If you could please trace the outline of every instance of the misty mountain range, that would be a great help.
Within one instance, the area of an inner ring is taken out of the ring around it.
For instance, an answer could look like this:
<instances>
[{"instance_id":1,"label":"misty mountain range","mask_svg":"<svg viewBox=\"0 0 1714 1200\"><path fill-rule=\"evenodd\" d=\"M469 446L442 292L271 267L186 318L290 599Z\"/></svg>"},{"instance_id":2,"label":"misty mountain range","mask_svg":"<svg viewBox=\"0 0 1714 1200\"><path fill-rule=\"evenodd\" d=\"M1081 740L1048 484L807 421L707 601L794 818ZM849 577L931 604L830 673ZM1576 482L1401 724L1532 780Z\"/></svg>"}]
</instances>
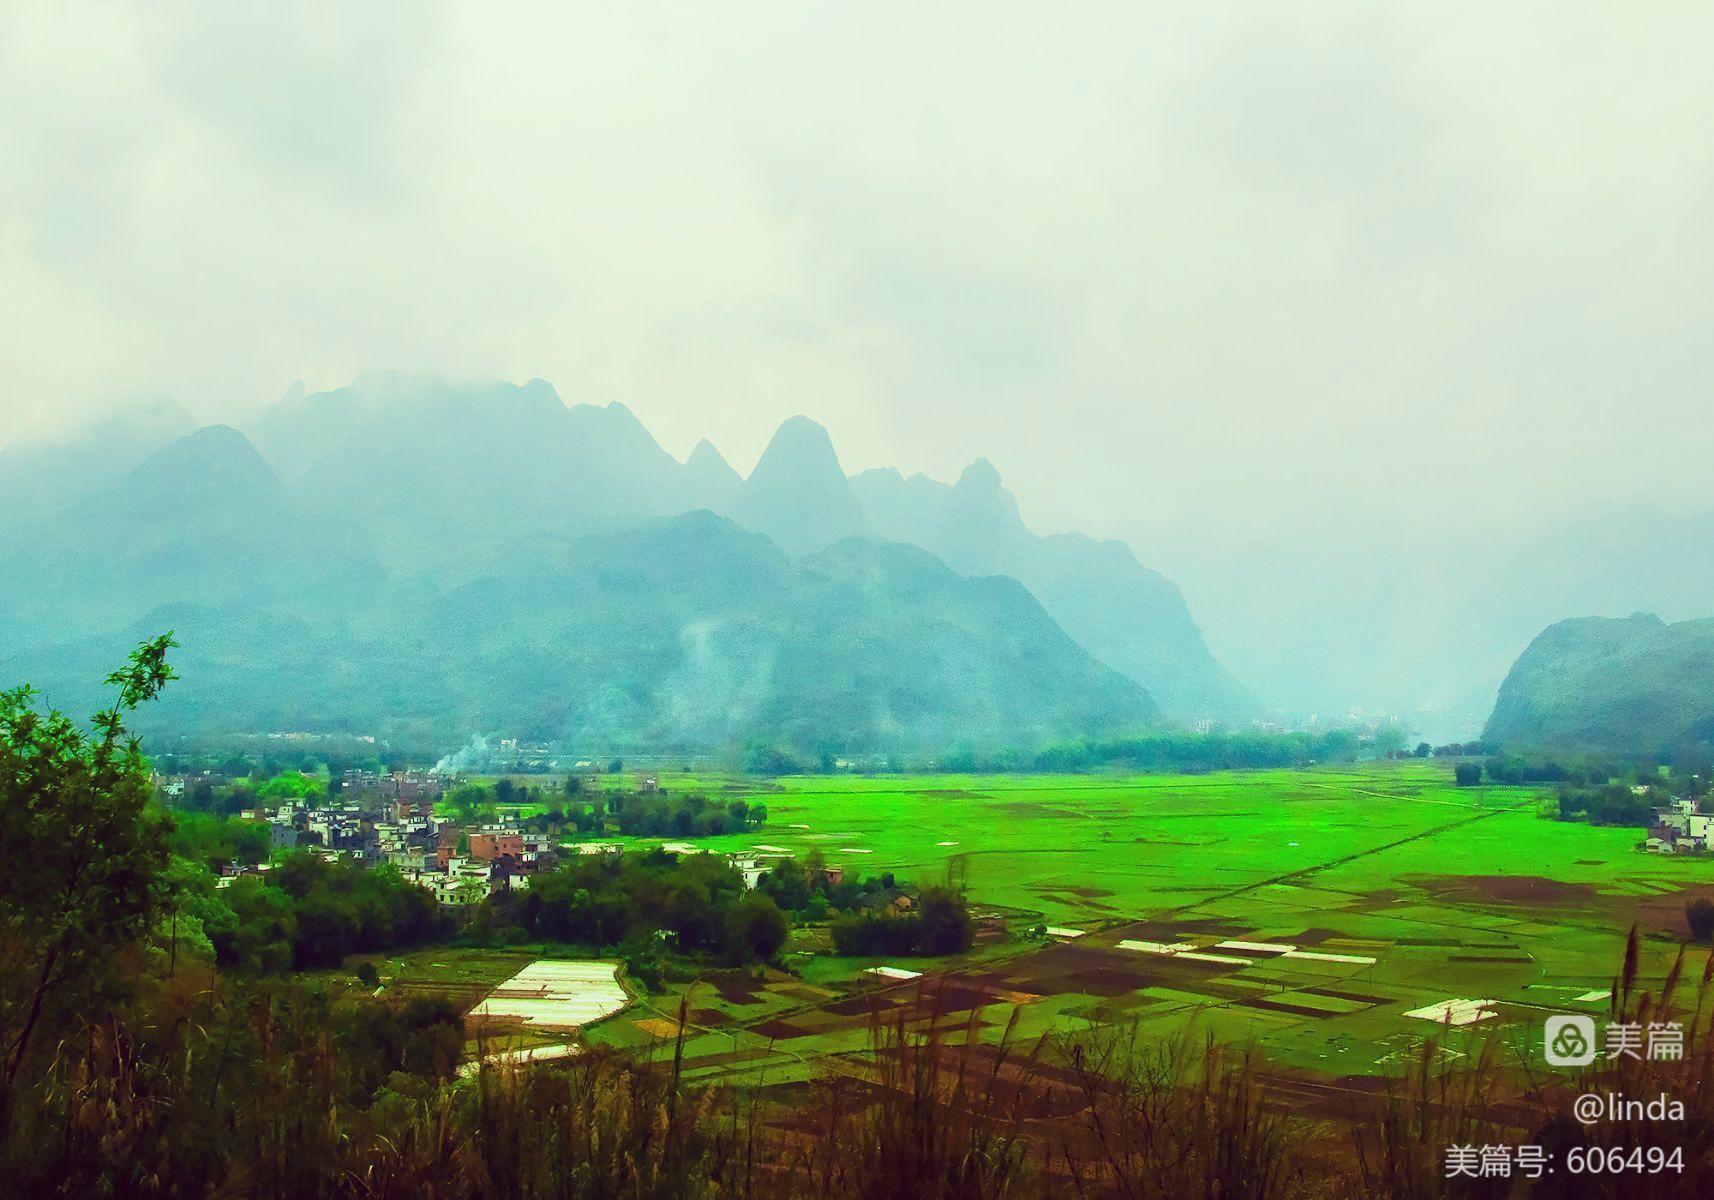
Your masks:
<instances>
[{"instance_id":1,"label":"misty mountain range","mask_svg":"<svg viewBox=\"0 0 1714 1200\"><path fill-rule=\"evenodd\" d=\"M758 735L861 749L1011 744L1209 719L1242 726L1273 704L1321 705L1336 688L1449 697L1456 726L1419 725L1427 736L1469 737L1510 665L1535 632L1568 614L1652 607L1686 616L1708 611L1713 523L1625 513L1518 546L1492 546L1410 570L1328 570L1311 548L1272 547L1298 564L1301 585L1259 598L1206 591L1249 667L1267 686L1261 702L1213 656L1179 589L1117 541L1032 533L992 464L978 458L952 484L882 468L847 477L824 428L804 416L784 422L747 478L705 440L680 464L624 405L566 405L547 382L460 384L384 372L320 394L296 387L240 433L165 402L128 411L68 442L15 444L0 452L2 677L35 680L68 707L88 706L91 685L135 639L165 627L179 630L181 673L157 720L185 731L341 730L445 741L479 729L578 744L709 748ZM1550 656L1581 660L1585 643L1561 632L1532 644L1496 708L1489 735L1509 740L1611 742L1614 729L1663 740L1698 727L1694 715L1646 729L1571 711L1543 691ZM1639 674L1627 662L1625 679L1577 686L1637 715L1655 701L1615 699ZM1257 550L1250 569L1269 578L1267 552Z\"/></svg>"},{"instance_id":2,"label":"misty mountain range","mask_svg":"<svg viewBox=\"0 0 1714 1200\"><path fill-rule=\"evenodd\" d=\"M858 749L1028 745L1068 735L1128 731L1168 719L1245 721L1256 705L1210 654L1178 591L1117 543L1032 535L990 465L978 461L954 486L878 471L847 479L824 429L804 417L785 422L747 479L705 441L680 465L624 406L565 405L547 383L455 385L384 373L326 393L290 392L245 433L162 406L112 422L67 445L9 447L0 457L6 563L0 599L11 633L0 654L5 677L36 680L56 703L87 706L95 680L136 637L168 626L179 632L181 676L151 720L182 731L332 730L442 740L480 729L581 745L712 748L757 735Z\"/></svg>"}]
</instances>

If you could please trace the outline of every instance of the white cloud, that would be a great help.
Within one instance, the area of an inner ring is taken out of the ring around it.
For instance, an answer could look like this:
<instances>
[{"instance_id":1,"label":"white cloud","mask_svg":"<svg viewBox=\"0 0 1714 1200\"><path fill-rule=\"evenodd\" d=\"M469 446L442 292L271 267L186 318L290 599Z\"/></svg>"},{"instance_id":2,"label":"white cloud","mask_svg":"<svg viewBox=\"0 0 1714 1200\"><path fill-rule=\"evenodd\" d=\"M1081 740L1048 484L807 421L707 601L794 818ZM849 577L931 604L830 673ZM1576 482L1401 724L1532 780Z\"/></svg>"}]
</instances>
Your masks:
<instances>
[{"instance_id":1,"label":"white cloud","mask_svg":"<svg viewBox=\"0 0 1714 1200\"><path fill-rule=\"evenodd\" d=\"M144 393L169 393L206 417L238 417L298 377L330 387L373 365L550 378L569 399L625 400L681 455L705 432L746 467L780 418L802 410L829 424L851 469L885 462L948 476L979 453L993 458L1042 525L1117 530L1163 515L1230 524L1290 505L1469 520L1494 508L1538 513L1624 492L1705 503L1714 425L1707 417L1713 78L1698 59L1714 18L1699 5L1632 15L1546 4L1467 14L1438 5L1203 6L1173 13L1130 6L704 5L668 9L469 5L294 9L260 19L182 7L23 3L0 19L0 316L6 365L0 440Z\"/></svg>"}]
</instances>

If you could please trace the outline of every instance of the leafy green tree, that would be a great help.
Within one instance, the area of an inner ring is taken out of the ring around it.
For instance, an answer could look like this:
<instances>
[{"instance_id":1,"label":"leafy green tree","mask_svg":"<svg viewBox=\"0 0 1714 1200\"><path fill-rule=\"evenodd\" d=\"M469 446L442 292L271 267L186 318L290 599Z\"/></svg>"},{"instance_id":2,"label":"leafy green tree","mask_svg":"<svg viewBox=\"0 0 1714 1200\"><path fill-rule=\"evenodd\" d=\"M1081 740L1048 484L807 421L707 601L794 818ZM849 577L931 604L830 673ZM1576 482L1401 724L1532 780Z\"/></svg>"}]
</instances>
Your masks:
<instances>
[{"instance_id":1,"label":"leafy green tree","mask_svg":"<svg viewBox=\"0 0 1714 1200\"><path fill-rule=\"evenodd\" d=\"M789 911L802 911L808 904L812 894L811 873L805 864L800 863L794 858L786 858L778 862L758 880L758 888L773 899L778 906Z\"/></svg>"},{"instance_id":2,"label":"leafy green tree","mask_svg":"<svg viewBox=\"0 0 1714 1200\"><path fill-rule=\"evenodd\" d=\"M657 939L647 932L639 930L627 936L619 948L619 955L628 976L650 992L659 991L664 981L664 970Z\"/></svg>"},{"instance_id":3,"label":"leafy green tree","mask_svg":"<svg viewBox=\"0 0 1714 1200\"><path fill-rule=\"evenodd\" d=\"M1695 897L1686 904L1686 919L1693 939L1699 942L1707 942L1714 938L1714 902L1705 897Z\"/></svg>"},{"instance_id":4,"label":"leafy green tree","mask_svg":"<svg viewBox=\"0 0 1714 1200\"><path fill-rule=\"evenodd\" d=\"M784 945L789 933L789 923L785 915L768 895L752 892L729 907L726 912L727 956L734 962L759 961L770 961Z\"/></svg>"},{"instance_id":5,"label":"leafy green tree","mask_svg":"<svg viewBox=\"0 0 1714 1200\"><path fill-rule=\"evenodd\" d=\"M460 821L468 822L473 819L478 808L488 802L491 797L490 791L478 784L468 783L457 788L446 798L446 802Z\"/></svg>"},{"instance_id":6,"label":"leafy green tree","mask_svg":"<svg viewBox=\"0 0 1714 1200\"><path fill-rule=\"evenodd\" d=\"M351 908L326 890L317 890L296 905L297 930L293 945L293 963L298 969L339 966L348 951L357 943L360 929L358 918Z\"/></svg>"},{"instance_id":7,"label":"leafy green tree","mask_svg":"<svg viewBox=\"0 0 1714 1200\"><path fill-rule=\"evenodd\" d=\"M186 812L177 816L169 845L173 853L202 864L215 871L232 864L254 865L267 859L270 849L270 835L266 823L225 818L210 813Z\"/></svg>"},{"instance_id":8,"label":"leafy green tree","mask_svg":"<svg viewBox=\"0 0 1714 1200\"><path fill-rule=\"evenodd\" d=\"M916 912L919 921L918 944L919 953L931 956L961 953L971 947L974 935L974 924L962 896L946 888L929 887L922 889Z\"/></svg>"},{"instance_id":9,"label":"leafy green tree","mask_svg":"<svg viewBox=\"0 0 1714 1200\"><path fill-rule=\"evenodd\" d=\"M119 983L113 962L121 948L142 938L154 925L164 900L170 819L150 810L147 768L137 743L124 729L126 714L154 698L173 676L166 653L175 644L170 633L142 643L106 682L118 689L113 704L94 715L90 732L57 711L37 712L33 690L26 686L0 693L0 845L6 853L0 881L0 1019L0 1137L9 1127L16 1083L37 1049L40 1029L65 1029L83 1017L101 1012Z\"/></svg>"},{"instance_id":10,"label":"leafy green tree","mask_svg":"<svg viewBox=\"0 0 1714 1200\"><path fill-rule=\"evenodd\" d=\"M279 774L261 784L256 790L257 799L269 805L276 805L285 801L294 801L306 797L326 794L328 789L319 779L294 771Z\"/></svg>"},{"instance_id":11,"label":"leafy green tree","mask_svg":"<svg viewBox=\"0 0 1714 1200\"><path fill-rule=\"evenodd\" d=\"M765 739L752 737L743 747L742 770L747 775L774 776L802 773L801 765L790 755Z\"/></svg>"}]
</instances>

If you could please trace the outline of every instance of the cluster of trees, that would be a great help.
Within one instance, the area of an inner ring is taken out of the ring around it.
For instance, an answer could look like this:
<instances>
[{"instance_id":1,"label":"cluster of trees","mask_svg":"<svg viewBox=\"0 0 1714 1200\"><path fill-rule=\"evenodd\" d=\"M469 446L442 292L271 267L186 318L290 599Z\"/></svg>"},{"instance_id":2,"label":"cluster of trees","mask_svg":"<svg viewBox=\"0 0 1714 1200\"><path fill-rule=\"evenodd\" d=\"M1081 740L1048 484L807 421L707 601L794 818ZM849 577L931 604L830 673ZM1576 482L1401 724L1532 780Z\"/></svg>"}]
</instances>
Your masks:
<instances>
[{"instance_id":1,"label":"cluster of trees","mask_svg":"<svg viewBox=\"0 0 1714 1200\"><path fill-rule=\"evenodd\" d=\"M1707 794L1714 779L1714 756L1706 745L1690 744L1661 755L1639 755L1631 758L1551 755L1493 754L1482 763L1488 778L1496 783L1517 784L1561 783L1574 787L1598 788L1611 782L1626 781L1669 790L1675 797L1692 798Z\"/></svg>"},{"instance_id":2,"label":"cluster of trees","mask_svg":"<svg viewBox=\"0 0 1714 1200\"><path fill-rule=\"evenodd\" d=\"M802 859L789 857L781 860L758 881L758 890L772 897L783 910L807 919L821 919L831 911L855 910L871 898L897 889L897 881L890 871L877 876L841 877L837 883L826 869L825 856L818 850L810 850Z\"/></svg>"},{"instance_id":3,"label":"cluster of trees","mask_svg":"<svg viewBox=\"0 0 1714 1200\"><path fill-rule=\"evenodd\" d=\"M1483 757L1499 753L1500 748L1497 743L1475 740L1462 743L1449 743L1433 747L1432 754L1436 757Z\"/></svg>"},{"instance_id":4,"label":"cluster of trees","mask_svg":"<svg viewBox=\"0 0 1714 1200\"><path fill-rule=\"evenodd\" d=\"M712 956L732 965L771 960L787 940L789 920L770 896L746 889L742 875L724 860L710 855L675 856L656 850L638 854L576 856L556 870L537 875L523 896L509 900L501 915L533 938L586 945L598 951L617 946L630 957L639 944L663 932L671 950Z\"/></svg>"},{"instance_id":5,"label":"cluster of trees","mask_svg":"<svg viewBox=\"0 0 1714 1200\"><path fill-rule=\"evenodd\" d=\"M272 974L287 970L338 967L349 954L400 950L455 936L457 929L429 893L404 878L397 869L386 865L370 868L300 852L289 855L264 876L241 876L222 889L214 886L213 876L196 868L181 875L180 923L173 936L194 938L199 931L221 966L247 974Z\"/></svg>"},{"instance_id":6,"label":"cluster of trees","mask_svg":"<svg viewBox=\"0 0 1714 1200\"><path fill-rule=\"evenodd\" d=\"M1582 820L1599 825L1642 827L1653 823L1656 808L1664 807L1669 797L1666 793L1651 789L1641 794L1634 793L1628 784L1612 783L1596 788L1562 789L1557 796L1559 820Z\"/></svg>"},{"instance_id":7,"label":"cluster of trees","mask_svg":"<svg viewBox=\"0 0 1714 1200\"><path fill-rule=\"evenodd\" d=\"M232 865L255 865L267 861L271 848L269 827L265 822L238 819L207 811L189 810L175 813L170 841L171 853L216 873Z\"/></svg>"},{"instance_id":8,"label":"cluster of trees","mask_svg":"<svg viewBox=\"0 0 1714 1200\"><path fill-rule=\"evenodd\" d=\"M609 809L617 818L619 832L629 835L689 837L694 836L711 836L760 828L767 821L766 805L734 799L724 804L710 802L706 796L699 794L676 796L664 794L617 794L610 798Z\"/></svg>"},{"instance_id":9,"label":"cluster of trees","mask_svg":"<svg viewBox=\"0 0 1714 1200\"><path fill-rule=\"evenodd\" d=\"M1317 762L1355 762L1362 745L1359 735L1351 730L1331 730L1321 733L1195 732L1163 731L1113 739L1080 738L1032 750L1011 747L992 749L958 746L928 757L888 755L854 771L978 773L993 774L1076 772L1115 765L1140 770L1189 771L1301 766ZM812 754L800 753L763 739L754 739L744 745L740 761L743 773L762 776L833 772L839 767L835 751L824 747ZM1401 730L1381 730L1378 752L1385 755L1397 752L1405 739ZM1425 742L1418 750L1425 756L1430 752Z\"/></svg>"},{"instance_id":10,"label":"cluster of trees","mask_svg":"<svg viewBox=\"0 0 1714 1200\"><path fill-rule=\"evenodd\" d=\"M1121 766L1141 770L1175 770L1190 771L1303 766L1319 762L1351 762L1357 758L1360 742L1357 734L1348 730L1331 730L1320 733L1285 733L1213 732L1207 733L1163 732L1113 740L1080 739L1045 748L1030 759L1026 768L1041 771L1075 771L1104 766Z\"/></svg>"},{"instance_id":11,"label":"cluster of trees","mask_svg":"<svg viewBox=\"0 0 1714 1200\"><path fill-rule=\"evenodd\" d=\"M613 830L626 835L686 838L718 835L761 828L768 816L765 804L735 799L721 804L701 794L585 791L579 776L568 776L560 793L500 778L491 787L472 782L460 786L446 798L455 815L465 823L495 819L502 806L524 805L537 810L519 819L520 827L531 832L601 834Z\"/></svg>"},{"instance_id":12,"label":"cluster of trees","mask_svg":"<svg viewBox=\"0 0 1714 1200\"><path fill-rule=\"evenodd\" d=\"M338 776L327 779L293 770L266 777L239 778L228 785L216 787L209 779L192 779L174 806L179 811L231 815L260 806L272 808L288 802L299 801L313 804L338 793Z\"/></svg>"},{"instance_id":13,"label":"cluster of trees","mask_svg":"<svg viewBox=\"0 0 1714 1200\"><path fill-rule=\"evenodd\" d=\"M844 915L834 921L830 932L836 953L845 956L942 956L968 951L974 939L974 923L962 896L948 888L923 887L909 912L876 911Z\"/></svg>"},{"instance_id":14,"label":"cluster of trees","mask_svg":"<svg viewBox=\"0 0 1714 1200\"><path fill-rule=\"evenodd\" d=\"M746 774L760 776L773 776L805 774L816 767L824 774L834 770L834 758L831 751L826 751L813 760L813 767L797 754L766 739L752 738L743 745L741 753L741 770Z\"/></svg>"},{"instance_id":15,"label":"cluster of trees","mask_svg":"<svg viewBox=\"0 0 1714 1200\"><path fill-rule=\"evenodd\" d=\"M574 831L580 833L605 832L607 819L607 806L605 797L596 794L590 801L550 801L541 811L519 818L518 824L524 831L556 834Z\"/></svg>"},{"instance_id":16,"label":"cluster of trees","mask_svg":"<svg viewBox=\"0 0 1714 1200\"><path fill-rule=\"evenodd\" d=\"M902 893L893 874L833 880L819 851L812 851L801 860L788 857L759 879L757 891L771 898L781 909L803 919L819 919L837 913L831 929L835 952L845 956L903 955L942 955L967 951L974 938L974 925L962 893L947 887L926 887L912 899L909 911L892 911L888 905Z\"/></svg>"},{"instance_id":17,"label":"cluster of trees","mask_svg":"<svg viewBox=\"0 0 1714 1200\"><path fill-rule=\"evenodd\" d=\"M1600 786L1627 773L1616 765L1596 762L1563 762L1554 758L1531 758L1515 754L1490 756L1482 765L1488 779L1495 783L1518 785L1545 783L1561 783L1577 786Z\"/></svg>"}]
</instances>

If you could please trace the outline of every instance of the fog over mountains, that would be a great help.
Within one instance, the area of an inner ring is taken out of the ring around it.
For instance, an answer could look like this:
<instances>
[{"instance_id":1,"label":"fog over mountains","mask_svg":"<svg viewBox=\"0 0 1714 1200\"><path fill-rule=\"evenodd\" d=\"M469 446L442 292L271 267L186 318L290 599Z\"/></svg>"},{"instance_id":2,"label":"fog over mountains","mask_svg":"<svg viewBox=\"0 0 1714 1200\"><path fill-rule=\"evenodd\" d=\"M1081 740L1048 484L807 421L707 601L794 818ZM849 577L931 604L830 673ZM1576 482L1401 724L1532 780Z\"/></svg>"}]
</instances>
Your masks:
<instances>
[{"instance_id":1,"label":"fog over mountains","mask_svg":"<svg viewBox=\"0 0 1714 1200\"><path fill-rule=\"evenodd\" d=\"M1000 746L1209 719L1236 727L1279 712L1337 720L1376 697L1424 736L1455 741L1476 734L1514 660L1530 645L1488 729L1505 740L1611 740L1616 728L1666 740L1700 728L1682 703L1658 730L1617 698L1605 714L1567 715L1535 666L1570 646L1564 631L1531 646L1541 629L1572 616L1658 612L1670 620L1706 615L1714 592L1714 521L1625 508L1519 539L1472 535L1463 550L1385 554L1282 537L1246 551L1243 563L1200 561L1190 573L1238 672L1217 660L1178 587L1118 541L1033 533L993 465L978 457L952 483L878 468L847 476L826 430L806 415L784 421L746 478L705 438L679 463L625 405L567 404L541 379L520 385L377 373L324 393L295 387L243 429L205 425L167 401L127 410L65 442L13 444L0 451L0 674L39 683L74 708L132 640L164 627L180 631L185 678L160 711L163 725L206 731L336 728L439 740L481 730L585 744L706 748L758 736L872 749L969 742ZM1582 681L1583 694L1616 696L1624 684ZM1608 654L1607 670L1639 675Z\"/></svg>"},{"instance_id":2,"label":"fog over mountains","mask_svg":"<svg viewBox=\"0 0 1714 1200\"><path fill-rule=\"evenodd\" d=\"M1209 653L1179 591L1115 542L1031 534L991 465L979 460L953 485L881 471L847 479L825 429L804 416L786 421L746 479L705 441L680 465L624 406L565 405L546 382L458 384L383 373L324 394L292 390L245 433L163 409L62 445L10 447L0 458L6 562L0 600L10 634L0 652L0 672L40 683L56 703L88 704L91 681L134 639L161 627L179 631L181 675L155 720L185 731L333 730L438 740L480 729L578 745L713 748L756 736L853 749L1030 745L1065 736L1129 731L1163 721L1248 720L1255 703Z\"/></svg>"},{"instance_id":3,"label":"fog over mountains","mask_svg":"<svg viewBox=\"0 0 1714 1200\"><path fill-rule=\"evenodd\" d=\"M1334 517L1283 511L1278 521L1263 529L1149 526L1139 519L1129 538L1141 555L1184 587L1214 651L1269 708L1278 705L1336 720L1354 707L1369 713L1396 713L1430 739L1463 741L1476 735L1494 706L1498 687L1514 661L1546 626L1573 617L1625 618L1641 610L1672 622L1714 615L1714 511L1680 513L1634 501L1592 505L1552 521L1515 519L1503 511L1482 522L1443 522L1427 512L1411 526L1358 514Z\"/></svg>"}]
</instances>

